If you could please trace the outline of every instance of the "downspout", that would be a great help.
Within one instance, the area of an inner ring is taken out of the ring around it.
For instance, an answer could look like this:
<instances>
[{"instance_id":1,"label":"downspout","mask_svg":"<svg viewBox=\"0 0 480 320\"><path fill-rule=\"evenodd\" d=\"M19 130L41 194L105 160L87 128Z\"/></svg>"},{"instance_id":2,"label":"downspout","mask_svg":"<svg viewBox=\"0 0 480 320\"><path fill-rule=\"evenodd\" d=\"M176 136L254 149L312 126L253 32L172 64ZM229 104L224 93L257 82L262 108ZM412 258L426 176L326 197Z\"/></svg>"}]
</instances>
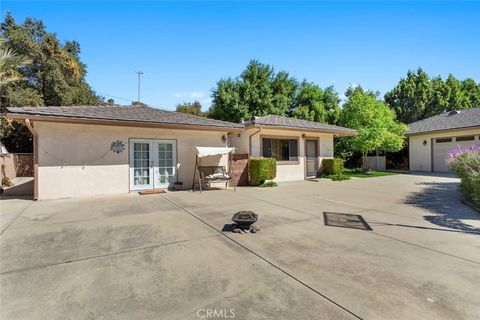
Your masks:
<instances>
[{"instance_id":1,"label":"downspout","mask_svg":"<svg viewBox=\"0 0 480 320\"><path fill-rule=\"evenodd\" d=\"M33 138L33 144L34 172L34 180L33 182L34 186L33 199L34 201L38 200L38 135L35 129L34 128L33 123L31 123L30 119L25 119L25 124L29 130L32 134Z\"/></svg>"},{"instance_id":2,"label":"downspout","mask_svg":"<svg viewBox=\"0 0 480 320\"><path fill-rule=\"evenodd\" d=\"M261 126L257 131L250 135L249 136L249 156L251 156L252 152L252 137L257 134L262 130Z\"/></svg>"}]
</instances>

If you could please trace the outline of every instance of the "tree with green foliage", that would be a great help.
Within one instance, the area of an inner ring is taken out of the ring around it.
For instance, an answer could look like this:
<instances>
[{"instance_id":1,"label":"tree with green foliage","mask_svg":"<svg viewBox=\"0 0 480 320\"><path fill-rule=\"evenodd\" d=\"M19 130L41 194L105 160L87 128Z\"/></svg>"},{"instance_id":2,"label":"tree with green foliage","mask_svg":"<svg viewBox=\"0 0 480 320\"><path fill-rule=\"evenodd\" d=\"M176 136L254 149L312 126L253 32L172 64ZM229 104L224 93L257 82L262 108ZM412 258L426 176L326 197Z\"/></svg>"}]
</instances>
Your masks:
<instances>
[{"instance_id":1,"label":"tree with green foliage","mask_svg":"<svg viewBox=\"0 0 480 320\"><path fill-rule=\"evenodd\" d=\"M194 103L185 102L176 106L176 112L177 112L199 116L205 117L206 113L201 110L202 107L199 101L192 102Z\"/></svg>"},{"instance_id":2,"label":"tree with green foliage","mask_svg":"<svg viewBox=\"0 0 480 320\"><path fill-rule=\"evenodd\" d=\"M80 61L80 45L74 41L68 41L62 44L54 33L48 33L42 21L27 17L23 24L17 24L12 15L7 13L4 21L0 25L0 36L4 39L4 44L13 52L20 57L27 57L32 62L16 69L17 81L9 81L0 87L0 112L4 113L6 107L39 106L99 105L103 100L90 88L85 79L87 66ZM13 123L7 127L3 126L1 140L11 152L26 152L31 151L32 147L30 134L26 128L17 123Z\"/></svg>"},{"instance_id":3,"label":"tree with green foliage","mask_svg":"<svg viewBox=\"0 0 480 320\"><path fill-rule=\"evenodd\" d=\"M22 67L31 64L32 60L27 56L19 54L7 45L7 40L3 35L0 39L0 88L2 88L13 82L25 80L22 76L19 70L21 66Z\"/></svg>"},{"instance_id":4,"label":"tree with green foliage","mask_svg":"<svg viewBox=\"0 0 480 320\"><path fill-rule=\"evenodd\" d=\"M132 101L131 104L132 106L147 107L148 107L148 105L140 101Z\"/></svg>"},{"instance_id":5,"label":"tree with green foliage","mask_svg":"<svg viewBox=\"0 0 480 320\"><path fill-rule=\"evenodd\" d=\"M323 97L324 107L327 113L327 115L326 122L330 124L337 124L338 119L340 112L340 107L339 109L340 101L341 101L339 97L338 92L336 92L334 86L329 86L324 90Z\"/></svg>"},{"instance_id":6,"label":"tree with green foliage","mask_svg":"<svg viewBox=\"0 0 480 320\"><path fill-rule=\"evenodd\" d=\"M294 103L292 107L291 113L293 117L311 121L322 122L326 122L327 116L327 112L323 101L324 95L323 90L317 85L303 81L299 90L299 92L295 99Z\"/></svg>"},{"instance_id":7,"label":"tree with green foliage","mask_svg":"<svg viewBox=\"0 0 480 320\"><path fill-rule=\"evenodd\" d=\"M6 37L0 37L0 90L8 90L13 95L17 95L18 100L28 99L31 92L27 92L22 95L8 86L14 84L17 82L25 79L20 72L20 68L21 68L32 63L32 60L28 57L24 55L20 55L8 46ZM9 120L3 112L0 116L0 138L7 148L7 150L16 151L25 149L25 144L31 144L31 139L30 132L19 123ZM12 132L17 133L12 135Z\"/></svg>"},{"instance_id":8,"label":"tree with green foliage","mask_svg":"<svg viewBox=\"0 0 480 320\"><path fill-rule=\"evenodd\" d=\"M432 92L432 85L428 76L423 70L419 68L416 73L408 71L406 78L401 80L393 90L386 93L385 100L390 107L395 111L399 120L404 123L410 123L423 118L426 111L431 100Z\"/></svg>"},{"instance_id":9,"label":"tree with green foliage","mask_svg":"<svg viewBox=\"0 0 480 320\"><path fill-rule=\"evenodd\" d=\"M401 79L397 85L390 91L385 94L385 102L396 112L398 120L404 123L410 123L439 114L445 111L458 110L479 106L480 102L480 85L470 78L460 81L450 74L445 81L440 77L430 78L420 67L416 72L408 71L406 77Z\"/></svg>"},{"instance_id":10,"label":"tree with green foliage","mask_svg":"<svg viewBox=\"0 0 480 320\"><path fill-rule=\"evenodd\" d=\"M212 105L209 111L209 117L221 120L237 122L257 116L264 116L269 114L286 116L291 115L295 117L334 124L338 115L339 97L332 86L322 90L319 86L305 81L301 84L285 71L275 72L272 66L252 60L238 78L229 78L220 80L212 93Z\"/></svg>"},{"instance_id":11,"label":"tree with green foliage","mask_svg":"<svg viewBox=\"0 0 480 320\"><path fill-rule=\"evenodd\" d=\"M243 119L251 118L251 114L246 104L241 100L238 81L228 77L228 79L223 79L217 82L217 87L213 90L212 97L212 105L209 110L208 114L210 118L226 121L235 122L239 123Z\"/></svg>"},{"instance_id":12,"label":"tree with green foliage","mask_svg":"<svg viewBox=\"0 0 480 320\"><path fill-rule=\"evenodd\" d=\"M476 83L472 78L467 78L463 81L462 82L462 86L464 94L467 100L470 104L469 107L476 107L480 106L480 83Z\"/></svg>"},{"instance_id":13,"label":"tree with green foliage","mask_svg":"<svg viewBox=\"0 0 480 320\"><path fill-rule=\"evenodd\" d=\"M296 79L292 77L285 71L279 71L273 78L271 82L272 91L273 95L272 100L272 104L275 110L273 110L274 114L280 115L284 115L288 113L292 106L295 100L298 91L299 85Z\"/></svg>"},{"instance_id":14,"label":"tree with green foliage","mask_svg":"<svg viewBox=\"0 0 480 320\"><path fill-rule=\"evenodd\" d=\"M26 80L16 82L9 88L3 88L1 98L2 106L24 106L27 99L17 100L18 96L23 96L23 92L28 93L24 96L29 97L27 105L38 105L42 101L41 105L61 105L65 106L72 105L95 105L100 103L100 97L96 95L86 82L86 66L79 60L80 46L76 41L67 41L62 45L54 33L48 33L42 21L31 18L27 18L23 24L17 24L11 15L7 14L3 23L0 24L0 33L7 41L7 45L19 55L26 55L32 59L32 63L21 68L20 75Z\"/></svg>"},{"instance_id":15,"label":"tree with green foliage","mask_svg":"<svg viewBox=\"0 0 480 320\"><path fill-rule=\"evenodd\" d=\"M317 85L303 81L301 85L298 93L291 108L291 115L296 118L323 123L336 124L339 113L339 106L340 100L336 91L335 91L333 86L328 87L324 90Z\"/></svg>"},{"instance_id":16,"label":"tree with green foliage","mask_svg":"<svg viewBox=\"0 0 480 320\"><path fill-rule=\"evenodd\" d=\"M250 114L254 113L258 116L264 116L268 114L276 114L274 108L273 101L273 92L271 84L274 75L274 71L272 67L254 60L253 59L242 73L240 77L241 80L238 86L242 101L247 107Z\"/></svg>"},{"instance_id":17,"label":"tree with green foliage","mask_svg":"<svg viewBox=\"0 0 480 320\"><path fill-rule=\"evenodd\" d=\"M373 95L359 90L352 91L341 111L339 120L339 124L346 127L356 129L358 133L356 136L347 138L348 145L354 150L362 153L363 167L365 167L368 152L380 150L390 152L395 152L401 150L404 144L404 134L407 129L405 125L398 122L394 111Z\"/></svg>"}]
</instances>

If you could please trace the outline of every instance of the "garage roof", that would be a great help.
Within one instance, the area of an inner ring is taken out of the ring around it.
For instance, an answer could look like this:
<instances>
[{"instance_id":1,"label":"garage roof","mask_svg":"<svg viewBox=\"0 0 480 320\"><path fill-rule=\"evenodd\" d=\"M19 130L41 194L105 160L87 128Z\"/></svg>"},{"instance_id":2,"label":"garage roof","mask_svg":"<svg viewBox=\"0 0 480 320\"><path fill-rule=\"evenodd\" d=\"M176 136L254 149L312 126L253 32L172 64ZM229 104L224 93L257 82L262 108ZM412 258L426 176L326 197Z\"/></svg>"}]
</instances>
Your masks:
<instances>
[{"instance_id":1,"label":"garage roof","mask_svg":"<svg viewBox=\"0 0 480 320\"><path fill-rule=\"evenodd\" d=\"M243 128L244 125L222 121L181 113L169 111L143 106L65 106L61 107L53 106L48 107L31 107L7 108L9 116L14 116L28 118L31 116L37 116L53 118L66 118L90 120L96 120L115 121L145 123L194 126L197 127L232 128Z\"/></svg>"},{"instance_id":2,"label":"garage roof","mask_svg":"<svg viewBox=\"0 0 480 320\"><path fill-rule=\"evenodd\" d=\"M467 128L480 127L480 107L479 107L469 109L452 111L445 112L435 116L409 124L408 127L407 135L411 135L439 131L443 131Z\"/></svg>"}]
</instances>

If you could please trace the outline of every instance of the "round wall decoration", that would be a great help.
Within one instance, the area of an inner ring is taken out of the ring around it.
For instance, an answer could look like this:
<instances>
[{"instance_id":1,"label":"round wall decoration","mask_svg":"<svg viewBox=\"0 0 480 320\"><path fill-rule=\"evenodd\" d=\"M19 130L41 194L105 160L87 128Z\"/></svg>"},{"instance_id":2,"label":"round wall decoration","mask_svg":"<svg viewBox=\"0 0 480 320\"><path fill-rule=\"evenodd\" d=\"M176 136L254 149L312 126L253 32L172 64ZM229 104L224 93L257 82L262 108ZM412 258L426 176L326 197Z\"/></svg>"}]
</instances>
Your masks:
<instances>
[{"instance_id":1,"label":"round wall decoration","mask_svg":"<svg viewBox=\"0 0 480 320\"><path fill-rule=\"evenodd\" d=\"M125 145L122 141L118 140L112 142L110 148L113 152L118 154L124 151L125 149Z\"/></svg>"}]
</instances>

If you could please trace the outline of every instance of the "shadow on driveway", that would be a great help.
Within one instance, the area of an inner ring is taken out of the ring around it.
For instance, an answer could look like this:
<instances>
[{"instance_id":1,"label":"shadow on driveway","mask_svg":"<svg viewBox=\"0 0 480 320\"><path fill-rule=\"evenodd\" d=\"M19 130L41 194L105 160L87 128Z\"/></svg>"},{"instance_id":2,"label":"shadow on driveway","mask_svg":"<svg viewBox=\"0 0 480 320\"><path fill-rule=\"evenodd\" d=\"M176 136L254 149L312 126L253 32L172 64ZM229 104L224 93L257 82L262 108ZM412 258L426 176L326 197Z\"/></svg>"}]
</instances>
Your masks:
<instances>
[{"instance_id":1,"label":"shadow on driveway","mask_svg":"<svg viewBox=\"0 0 480 320\"><path fill-rule=\"evenodd\" d=\"M458 183L454 182L427 182L418 184L422 185L426 185L425 189L420 192L416 192L407 197L404 203L428 210L437 215L432 215L424 216L424 219L436 225L461 231L471 233L475 233L480 234L480 228L468 224L461 220L475 220L480 221L480 214L462 202L461 194L458 189Z\"/></svg>"}]
</instances>

